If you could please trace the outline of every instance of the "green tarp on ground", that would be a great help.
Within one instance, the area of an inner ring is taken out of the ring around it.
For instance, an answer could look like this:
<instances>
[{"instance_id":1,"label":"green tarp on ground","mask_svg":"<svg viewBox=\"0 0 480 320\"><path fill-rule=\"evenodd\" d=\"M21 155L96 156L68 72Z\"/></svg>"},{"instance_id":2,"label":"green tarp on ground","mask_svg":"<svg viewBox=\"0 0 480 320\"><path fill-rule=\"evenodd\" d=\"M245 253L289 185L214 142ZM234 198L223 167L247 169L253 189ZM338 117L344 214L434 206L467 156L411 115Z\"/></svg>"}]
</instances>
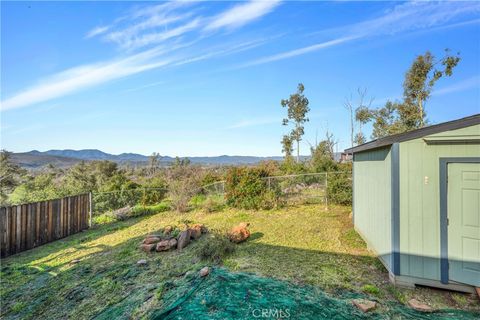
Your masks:
<instances>
[{"instance_id":1,"label":"green tarp on ground","mask_svg":"<svg viewBox=\"0 0 480 320\"><path fill-rule=\"evenodd\" d=\"M353 306L351 300L355 298L365 298L358 294L342 292L335 296L325 294L318 288L311 286L301 286L286 282L245 273L233 273L221 268L214 268L206 278L200 278L195 275L187 276L183 280L169 283L164 287L162 297L165 307L152 313L150 319L194 319L198 320L207 319L309 319L470 319L480 319L480 315L456 310L443 310L442 312L424 313L417 312L400 304L393 304L381 307L382 312L363 313Z\"/></svg>"}]
</instances>

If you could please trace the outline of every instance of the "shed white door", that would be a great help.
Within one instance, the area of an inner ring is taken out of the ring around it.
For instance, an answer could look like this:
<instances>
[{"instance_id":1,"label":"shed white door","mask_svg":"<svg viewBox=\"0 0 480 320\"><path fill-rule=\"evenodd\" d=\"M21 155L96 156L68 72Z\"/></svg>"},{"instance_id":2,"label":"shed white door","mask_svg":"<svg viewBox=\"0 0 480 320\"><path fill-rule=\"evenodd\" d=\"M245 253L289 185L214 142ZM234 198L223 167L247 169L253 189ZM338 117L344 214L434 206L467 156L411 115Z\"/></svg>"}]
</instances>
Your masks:
<instances>
[{"instance_id":1,"label":"shed white door","mask_svg":"<svg viewBox=\"0 0 480 320\"><path fill-rule=\"evenodd\" d=\"M448 255L449 263L449 278L454 281L475 286L480 287L480 163L450 163L448 166Z\"/></svg>"}]
</instances>

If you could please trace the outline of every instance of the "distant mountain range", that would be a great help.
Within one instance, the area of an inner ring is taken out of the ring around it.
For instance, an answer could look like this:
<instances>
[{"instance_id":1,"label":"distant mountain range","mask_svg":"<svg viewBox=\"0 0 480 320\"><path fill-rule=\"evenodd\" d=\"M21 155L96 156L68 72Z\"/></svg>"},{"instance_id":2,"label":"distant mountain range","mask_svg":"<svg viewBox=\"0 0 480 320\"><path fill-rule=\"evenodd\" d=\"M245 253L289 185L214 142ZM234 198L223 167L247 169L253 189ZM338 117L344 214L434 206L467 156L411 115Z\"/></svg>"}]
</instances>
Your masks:
<instances>
[{"instance_id":1,"label":"distant mountain range","mask_svg":"<svg viewBox=\"0 0 480 320\"><path fill-rule=\"evenodd\" d=\"M79 159L84 160L106 160L119 162L128 161L148 161L148 157L140 154L130 153L124 153L117 155L110 154L96 149L73 150L69 149L63 150L49 150L44 152L40 152L35 150L28 153L37 154L46 154L46 155L63 157Z\"/></svg>"},{"instance_id":2,"label":"distant mountain range","mask_svg":"<svg viewBox=\"0 0 480 320\"><path fill-rule=\"evenodd\" d=\"M73 150L67 149L65 150L50 150L42 152L36 150L20 153L12 153L12 160L19 165L25 168L36 169L51 164L55 166L64 168L69 167L81 161L105 160L117 162L122 165L130 164L133 165L147 165L149 157L144 155L133 153L124 153L117 155L110 154L96 149ZM234 156L222 155L213 157L188 157L192 163L196 164L211 165L245 165L258 163L265 160L273 160L278 161L284 158L278 156L268 157L244 156ZM160 156L160 163L163 165L169 165L176 159L168 156ZM303 160L308 157L302 156Z\"/></svg>"}]
</instances>

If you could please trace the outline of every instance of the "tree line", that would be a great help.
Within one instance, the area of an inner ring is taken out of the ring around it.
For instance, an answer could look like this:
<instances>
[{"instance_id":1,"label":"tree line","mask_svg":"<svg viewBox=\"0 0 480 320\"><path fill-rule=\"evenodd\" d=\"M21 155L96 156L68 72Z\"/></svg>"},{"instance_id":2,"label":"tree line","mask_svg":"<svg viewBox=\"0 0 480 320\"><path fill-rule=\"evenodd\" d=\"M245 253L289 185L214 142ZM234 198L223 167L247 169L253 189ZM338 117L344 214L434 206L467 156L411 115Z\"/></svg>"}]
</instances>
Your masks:
<instances>
[{"instance_id":1,"label":"tree line","mask_svg":"<svg viewBox=\"0 0 480 320\"><path fill-rule=\"evenodd\" d=\"M355 100L352 94L344 101L344 106L349 113L350 145L353 146L365 143L367 139L362 129L368 124L372 124L372 131L371 138L374 139L409 131L423 127L429 123L425 109L425 105L431 96L434 85L442 78L452 76L453 71L460 61L460 53L452 54L449 49L445 49L444 57L436 58L430 51L416 57L405 74L403 85L403 97L398 100L388 99L383 107L372 108L374 99L368 97L366 89L358 88ZM283 135L281 142L282 152L285 156L285 161L292 161L292 154L296 146L296 163L300 162L300 143L304 134L304 124L309 121L308 114L310 110L308 98L304 94L305 86L300 82L296 92L290 95L288 99L281 99L281 106L287 109L287 117L283 120L282 125L292 127L289 133ZM332 149L335 144L332 133L326 132L326 139L319 144L312 147L311 153L312 157L321 154L326 156L333 155Z\"/></svg>"}]
</instances>

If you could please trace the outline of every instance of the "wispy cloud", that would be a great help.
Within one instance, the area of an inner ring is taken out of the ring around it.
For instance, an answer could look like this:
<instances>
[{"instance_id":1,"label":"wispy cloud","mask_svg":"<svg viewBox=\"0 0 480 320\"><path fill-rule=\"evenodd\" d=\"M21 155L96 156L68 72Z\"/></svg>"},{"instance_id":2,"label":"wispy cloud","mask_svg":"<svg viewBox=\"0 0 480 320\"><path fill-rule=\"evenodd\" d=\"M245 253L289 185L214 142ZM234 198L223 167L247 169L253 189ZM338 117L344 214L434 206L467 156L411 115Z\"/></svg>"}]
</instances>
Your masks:
<instances>
[{"instance_id":1,"label":"wispy cloud","mask_svg":"<svg viewBox=\"0 0 480 320\"><path fill-rule=\"evenodd\" d=\"M477 75L463 80L452 85L435 90L432 92L432 96L437 96L449 94L451 93L464 91L475 88L480 91L480 76Z\"/></svg>"},{"instance_id":2,"label":"wispy cloud","mask_svg":"<svg viewBox=\"0 0 480 320\"><path fill-rule=\"evenodd\" d=\"M181 60L172 64L172 66L178 66L186 64L200 61L215 57L218 57L227 55L237 53L244 51L249 50L264 44L270 40L268 39L262 39L258 40L254 40L241 43L237 44L226 44L220 48L217 48L206 53L201 54Z\"/></svg>"},{"instance_id":3,"label":"wispy cloud","mask_svg":"<svg viewBox=\"0 0 480 320\"><path fill-rule=\"evenodd\" d=\"M124 92L125 93L137 91L152 87L153 87L165 84L165 81L158 81L156 82L150 83L145 85L133 88L130 88L122 92Z\"/></svg>"},{"instance_id":4,"label":"wispy cloud","mask_svg":"<svg viewBox=\"0 0 480 320\"><path fill-rule=\"evenodd\" d=\"M178 14L170 11L160 14L152 15L124 28L120 27L115 30L104 35L103 39L108 42L113 42L123 49L131 50L140 48L151 45L154 45L169 39L181 36L191 31L197 30L202 19L200 17L192 18L192 12Z\"/></svg>"},{"instance_id":5,"label":"wispy cloud","mask_svg":"<svg viewBox=\"0 0 480 320\"><path fill-rule=\"evenodd\" d=\"M109 25L96 27L86 34L86 38L90 38L101 35L105 41L112 42L124 49L129 49L143 46L145 41L136 42L143 37L143 31L152 34L157 32L161 33L168 34L168 27L183 21L191 16L192 12L181 13L177 13L176 10L185 6L193 4L193 2L181 1L168 2L157 5L151 5L135 9L127 15L119 17ZM173 28L180 30L177 25ZM163 30L158 30L158 28L163 28Z\"/></svg>"},{"instance_id":6,"label":"wispy cloud","mask_svg":"<svg viewBox=\"0 0 480 320\"><path fill-rule=\"evenodd\" d=\"M391 35L408 31L412 31L426 29L438 26L451 21L461 16L468 15L474 15L480 13L480 3L470 2L407 2L409 3L400 4L385 12L382 16L344 27L338 28L339 31L343 30L349 33L362 36L383 35Z\"/></svg>"},{"instance_id":7,"label":"wispy cloud","mask_svg":"<svg viewBox=\"0 0 480 320\"><path fill-rule=\"evenodd\" d=\"M353 24L331 29L323 30L317 33L328 35L335 34L336 38L308 46L279 53L261 58L239 65L238 67L247 67L285 59L324 49L352 41L364 38L383 35L391 35L411 31L423 30L440 26L453 20L459 17L477 15L480 11L480 3L450 2L433 3L431 2L410 2L404 4L396 5L393 9L389 10L379 17ZM476 20L472 20L467 23L458 23L450 25L449 27L458 27L476 22Z\"/></svg>"},{"instance_id":8,"label":"wispy cloud","mask_svg":"<svg viewBox=\"0 0 480 320\"><path fill-rule=\"evenodd\" d=\"M72 68L49 77L38 84L27 89L14 96L3 101L1 107L2 111L13 109L36 103L42 102L63 96L79 90L97 85L102 83L166 65L171 62L169 59L152 60L161 54L163 50L153 49L126 58Z\"/></svg>"},{"instance_id":9,"label":"wispy cloud","mask_svg":"<svg viewBox=\"0 0 480 320\"><path fill-rule=\"evenodd\" d=\"M1 102L1 111L18 108L50 100L56 98L107 82L154 69L183 65L211 58L232 54L253 48L265 42L258 40L238 44L234 46L226 46L212 50L206 53L195 53L189 55L185 53L175 53L175 51L184 48L188 49L189 44L181 44L167 48L161 46L132 55L126 58L72 68L49 77L37 85L28 88L16 95Z\"/></svg>"},{"instance_id":10,"label":"wispy cloud","mask_svg":"<svg viewBox=\"0 0 480 320\"><path fill-rule=\"evenodd\" d=\"M132 50L157 44L169 39L183 36L191 32L200 31L214 31L223 28L231 29L240 27L255 20L256 20L269 13L280 3L278 0L266 1L260 1L256 0L239 4L215 16L209 17L199 16L195 9L185 12L183 10L185 6L193 7L197 2L184 1L169 2L153 6L149 6L138 9L125 16L118 19L110 25L106 26L97 27L91 30L87 33L86 38L91 38L100 34L103 40L114 43L122 49Z\"/></svg>"},{"instance_id":11,"label":"wispy cloud","mask_svg":"<svg viewBox=\"0 0 480 320\"><path fill-rule=\"evenodd\" d=\"M272 0L270 1L252 1L235 6L229 10L226 11L213 18L211 22L205 27L205 30L216 30L222 28L234 28L242 26L267 14L274 10L281 2L276 0Z\"/></svg>"},{"instance_id":12,"label":"wispy cloud","mask_svg":"<svg viewBox=\"0 0 480 320\"><path fill-rule=\"evenodd\" d=\"M243 43L225 45L221 48L206 50L200 46L194 47L196 43L205 38L200 32L207 24L221 20L217 26L241 26L269 12L276 6L277 2L260 2L254 1L234 7L211 19L200 17L194 17L193 12L177 12L177 10L193 3L181 1L182 2L169 2L158 5L143 7L115 20L112 24L94 28L86 34L87 38L100 36L105 40L117 43L121 48L136 49L148 46L150 48L121 58L75 67L47 77L36 84L2 101L1 106L2 111L18 108L50 100L110 81L154 69L170 66L177 66L251 49L266 41L254 41ZM197 31L195 38L177 40L187 33ZM232 11L239 13L244 13L248 16L228 19ZM255 14L250 10L259 10ZM173 23L173 28L166 28ZM158 26L165 29L158 31Z\"/></svg>"},{"instance_id":13,"label":"wispy cloud","mask_svg":"<svg viewBox=\"0 0 480 320\"><path fill-rule=\"evenodd\" d=\"M159 32L153 32L140 35L130 36L122 32L118 32L107 35L107 38L112 41L117 43L121 46L127 49L134 49L144 47L161 43L169 39L181 36L188 32L192 31L197 29L200 23L200 20L196 19L185 24L178 26L174 28Z\"/></svg>"},{"instance_id":14,"label":"wispy cloud","mask_svg":"<svg viewBox=\"0 0 480 320\"><path fill-rule=\"evenodd\" d=\"M85 36L86 39L91 38L101 34L103 34L110 29L110 26L98 26L88 32Z\"/></svg>"},{"instance_id":15,"label":"wispy cloud","mask_svg":"<svg viewBox=\"0 0 480 320\"><path fill-rule=\"evenodd\" d=\"M324 42L309 46L289 51L269 56L254 60L238 66L239 68L257 65L275 61L289 58L305 54L311 52L330 47L359 38L354 36L349 36L351 37L346 37Z\"/></svg>"}]
</instances>

